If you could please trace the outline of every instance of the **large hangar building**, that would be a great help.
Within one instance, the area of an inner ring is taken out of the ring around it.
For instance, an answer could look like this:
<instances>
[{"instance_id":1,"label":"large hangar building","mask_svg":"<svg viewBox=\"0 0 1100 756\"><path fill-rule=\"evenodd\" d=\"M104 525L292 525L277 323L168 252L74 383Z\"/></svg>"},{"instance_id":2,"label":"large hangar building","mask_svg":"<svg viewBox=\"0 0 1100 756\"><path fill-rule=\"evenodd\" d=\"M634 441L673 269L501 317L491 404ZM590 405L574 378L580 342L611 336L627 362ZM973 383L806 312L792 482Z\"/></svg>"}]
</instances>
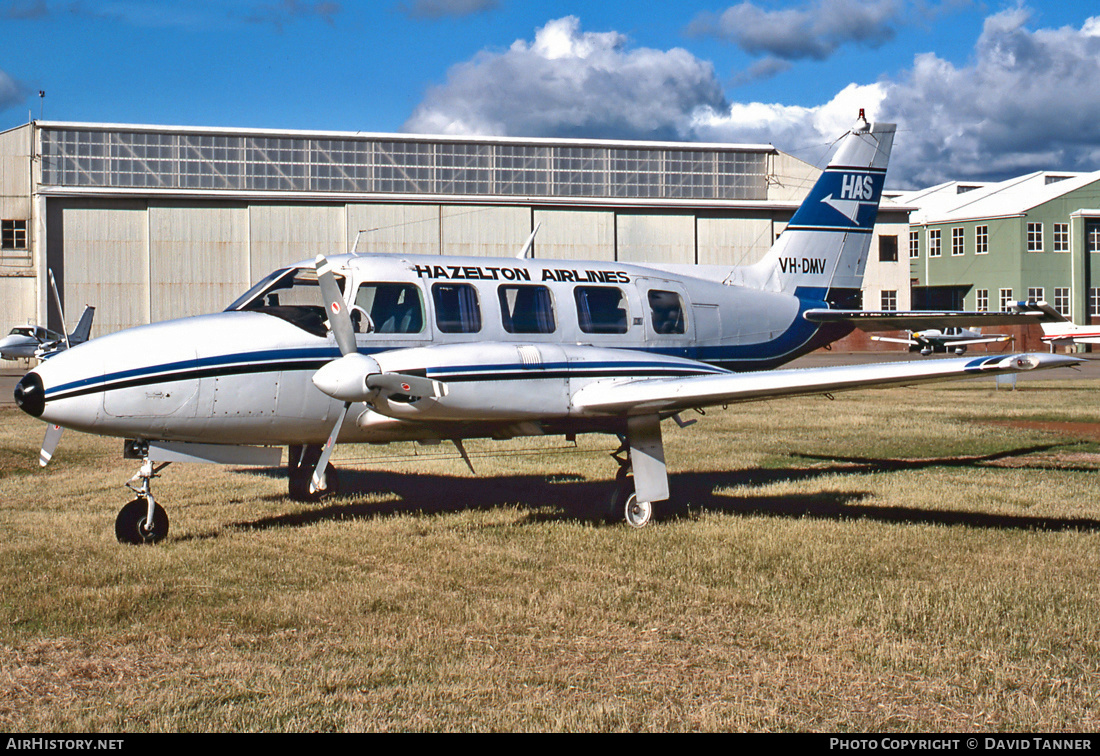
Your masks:
<instances>
[{"instance_id":1,"label":"large hangar building","mask_svg":"<svg viewBox=\"0 0 1100 756\"><path fill-rule=\"evenodd\" d=\"M763 256L820 173L818 169L769 145L673 143L462 137L93 124L38 121L0 133L0 329L31 321L61 327L47 281L51 269L59 285L70 329L86 303L97 307L93 337L140 324L220 310L274 268L323 253L361 252L513 257L537 224L534 257L660 263L749 264ZM868 309L909 307L909 260L898 261L898 238L907 239L908 209L884 200L865 278L864 302Z\"/></svg>"}]
</instances>

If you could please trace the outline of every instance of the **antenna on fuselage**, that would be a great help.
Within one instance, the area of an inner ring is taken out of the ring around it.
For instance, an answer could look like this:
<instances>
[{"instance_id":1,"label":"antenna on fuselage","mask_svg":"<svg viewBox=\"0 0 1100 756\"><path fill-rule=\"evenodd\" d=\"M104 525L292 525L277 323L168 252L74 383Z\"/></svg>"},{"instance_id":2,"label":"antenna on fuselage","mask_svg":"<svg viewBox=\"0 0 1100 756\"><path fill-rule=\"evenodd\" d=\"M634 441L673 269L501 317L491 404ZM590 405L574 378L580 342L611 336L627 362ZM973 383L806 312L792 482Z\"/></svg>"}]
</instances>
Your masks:
<instances>
[{"instance_id":1,"label":"antenna on fuselage","mask_svg":"<svg viewBox=\"0 0 1100 756\"><path fill-rule=\"evenodd\" d=\"M357 247L360 236L367 229L361 229L357 231L357 232L352 248L349 253L354 256L358 256Z\"/></svg>"},{"instance_id":2,"label":"antenna on fuselage","mask_svg":"<svg viewBox=\"0 0 1100 756\"><path fill-rule=\"evenodd\" d=\"M541 221L535 225L535 226L526 241L520 252L516 256L517 259L525 259L532 250L535 237L541 225Z\"/></svg>"}]
</instances>

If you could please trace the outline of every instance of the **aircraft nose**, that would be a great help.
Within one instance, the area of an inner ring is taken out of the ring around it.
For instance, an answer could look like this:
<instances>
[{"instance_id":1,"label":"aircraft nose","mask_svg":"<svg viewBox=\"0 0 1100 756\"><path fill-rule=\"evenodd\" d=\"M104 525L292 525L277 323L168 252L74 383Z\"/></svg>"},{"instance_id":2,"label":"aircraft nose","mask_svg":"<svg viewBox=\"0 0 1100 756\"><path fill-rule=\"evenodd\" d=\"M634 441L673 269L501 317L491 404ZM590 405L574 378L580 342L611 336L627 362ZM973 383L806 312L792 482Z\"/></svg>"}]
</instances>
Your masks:
<instances>
[{"instance_id":1,"label":"aircraft nose","mask_svg":"<svg viewBox=\"0 0 1100 756\"><path fill-rule=\"evenodd\" d=\"M29 372L17 384L14 391L14 398L16 403L22 410L35 417L40 417L45 409L44 388L41 377L35 372Z\"/></svg>"}]
</instances>

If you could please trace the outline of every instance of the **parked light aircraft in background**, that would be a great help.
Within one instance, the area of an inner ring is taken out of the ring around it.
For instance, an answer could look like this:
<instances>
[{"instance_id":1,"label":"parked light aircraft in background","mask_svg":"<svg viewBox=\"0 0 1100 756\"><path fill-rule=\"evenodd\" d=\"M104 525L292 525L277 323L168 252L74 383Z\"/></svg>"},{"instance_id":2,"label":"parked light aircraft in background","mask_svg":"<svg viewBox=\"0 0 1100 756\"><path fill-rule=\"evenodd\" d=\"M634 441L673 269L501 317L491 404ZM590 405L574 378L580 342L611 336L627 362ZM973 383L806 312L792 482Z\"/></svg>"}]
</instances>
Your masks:
<instances>
[{"instance_id":1,"label":"parked light aircraft in background","mask_svg":"<svg viewBox=\"0 0 1100 756\"><path fill-rule=\"evenodd\" d=\"M1052 350L1057 347L1080 343L1085 344L1100 344L1100 325L1078 325L1069 320L1044 302L1039 305L1050 314L1051 318L1041 323L1043 334L1041 338L1043 342L1050 344Z\"/></svg>"},{"instance_id":2,"label":"parked light aircraft in background","mask_svg":"<svg viewBox=\"0 0 1100 756\"><path fill-rule=\"evenodd\" d=\"M158 542L168 531L168 517L151 492L151 478L169 461L197 461L275 466L287 445L290 494L303 499L336 489L338 479L328 460L337 442L453 441L463 455L463 439L587 433L615 434L624 446L611 506L629 524L642 527L670 493L660 423L684 410L789 396L1000 374L1076 364L1074 359L1045 353L804 369L770 370L850 333L854 321L873 324L867 313L836 308L859 292L895 129L893 124L869 124L861 117L765 259L751 266L692 266L402 255L342 255L290 266L263 279L222 312L121 330L60 354L27 373L14 390L20 408L50 424L43 445L43 464L55 450L63 427L126 439L128 455L143 461L130 485L138 495L116 518L116 537L126 543ZM889 324L905 320L905 313L889 313Z\"/></svg>"},{"instance_id":3,"label":"parked light aircraft in background","mask_svg":"<svg viewBox=\"0 0 1100 756\"><path fill-rule=\"evenodd\" d=\"M87 341L90 335L95 308L89 305L85 308L75 329L69 334L55 332L40 325L15 326L8 335L0 340L0 358L13 360L22 358L27 359L34 357L45 358L58 351ZM65 328L65 320L53 275L50 270L49 278L62 323Z\"/></svg>"},{"instance_id":4,"label":"parked light aircraft in background","mask_svg":"<svg viewBox=\"0 0 1100 756\"><path fill-rule=\"evenodd\" d=\"M903 344L919 347L920 354L927 356L938 350L951 351L958 355L964 354L969 346L979 344L1004 342L1011 339L1011 335L999 334L983 335L980 329L974 330L957 327L950 327L943 329L927 329L920 331L910 331L908 338L889 337L872 335L870 339L878 341Z\"/></svg>"}]
</instances>

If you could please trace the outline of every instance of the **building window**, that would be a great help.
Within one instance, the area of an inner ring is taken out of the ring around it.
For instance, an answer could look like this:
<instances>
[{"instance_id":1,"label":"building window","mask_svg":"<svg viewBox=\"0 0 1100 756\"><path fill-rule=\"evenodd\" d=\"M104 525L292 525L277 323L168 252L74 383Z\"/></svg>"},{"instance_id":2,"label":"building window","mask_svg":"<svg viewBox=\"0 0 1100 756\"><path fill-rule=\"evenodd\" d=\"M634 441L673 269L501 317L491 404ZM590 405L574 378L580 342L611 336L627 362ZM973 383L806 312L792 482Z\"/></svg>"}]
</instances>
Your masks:
<instances>
[{"instance_id":1,"label":"building window","mask_svg":"<svg viewBox=\"0 0 1100 756\"><path fill-rule=\"evenodd\" d=\"M886 311L897 311L897 294L896 290L881 290L881 310Z\"/></svg>"},{"instance_id":2,"label":"building window","mask_svg":"<svg viewBox=\"0 0 1100 756\"><path fill-rule=\"evenodd\" d=\"M1062 315L1068 318L1070 315L1070 291L1069 287L1056 287L1054 291L1054 308Z\"/></svg>"},{"instance_id":3,"label":"building window","mask_svg":"<svg viewBox=\"0 0 1100 756\"><path fill-rule=\"evenodd\" d=\"M980 225L975 227L976 250L976 254L988 254L988 225Z\"/></svg>"},{"instance_id":4,"label":"building window","mask_svg":"<svg viewBox=\"0 0 1100 756\"><path fill-rule=\"evenodd\" d=\"M919 231L913 230L909 234L909 258L914 259L919 257Z\"/></svg>"},{"instance_id":5,"label":"building window","mask_svg":"<svg viewBox=\"0 0 1100 756\"><path fill-rule=\"evenodd\" d=\"M2 220L0 223L0 248L7 249L17 249L22 250L27 249L27 220Z\"/></svg>"},{"instance_id":6,"label":"building window","mask_svg":"<svg viewBox=\"0 0 1100 756\"><path fill-rule=\"evenodd\" d=\"M1042 223L1033 223L1029 222L1027 225L1027 252L1043 252L1043 236Z\"/></svg>"},{"instance_id":7,"label":"building window","mask_svg":"<svg viewBox=\"0 0 1100 756\"><path fill-rule=\"evenodd\" d=\"M976 289L976 310L980 312L984 312L988 311L989 305L989 300L988 289Z\"/></svg>"},{"instance_id":8,"label":"building window","mask_svg":"<svg viewBox=\"0 0 1100 756\"><path fill-rule=\"evenodd\" d=\"M884 235L879 237L879 262L898 262L898 237L895 235Z\"/></svg>"},{"instance_id":9,"label":"building window","mask_svg":"<svg viewBox=\"0 0 1100 756\"><path fill-rule=\"evenodd\" d=\"M1096 253L1100 252L1100 223L1093 223L1089 222L1086 228L1086 252L1092 253Z\"/></svg>"},{"instance_id":10,"label":"building window","mask_svg":"<svg viewBox=\"0 0 1100 756\"><path fill-rule=\"evenodd\" d=\"M1003 288L999 290L1000 312L1010 312L1014 303L1013 290L1010 288Z\"/></svg>"},{"instance_id":11,"label":"building window","mask_svg":"<svg viewBox=\"0 0 1100 756\"><path fill-rule=\"evenodd\" d=\"M929 257L941 257L941 229L929 229L928 236Z\"/></svg>"},{"instance_id":12,"label":"building window","mask_svg":"<svg viewBox=\"0 0 1100 756\"><path fill-rule=\"evenodd\" d=\"M1028 301L1035 302L1040 302L1045 300L1045 293L1043 287L1029 287L1028 292Z\"/></svg>"},{"instance_id":13,"label":"building window","mask_svg":"<svg viewBox=\"0 0 1100 756\"><path fill-rule=\"evenodd\" d=\"M1095 287L1089 289L1089 298L1090 304L1089 306L1090 314L1095 316L1100 315L1100 288Z\"/></svg>"},{"instance_id":14,"label":"building window","mask_svg":"<svg viewBox=\"0 0 1100 756\"><path fill-rule=\"evenodd\" d=\"M1069 252L1069 223L1055 223L1053 229L1053 252Z\"/></svg>"},{"instance_id":15,"label":"building window","mask_svg":"<svg viewBox=\"0 0 1100 756\"><path fill-rule=\"evenodd\" d=\"M960 227L952 228L952 256L962 256L965 250L964 245L964 228Z\"/></svg>"}]
</instances>

